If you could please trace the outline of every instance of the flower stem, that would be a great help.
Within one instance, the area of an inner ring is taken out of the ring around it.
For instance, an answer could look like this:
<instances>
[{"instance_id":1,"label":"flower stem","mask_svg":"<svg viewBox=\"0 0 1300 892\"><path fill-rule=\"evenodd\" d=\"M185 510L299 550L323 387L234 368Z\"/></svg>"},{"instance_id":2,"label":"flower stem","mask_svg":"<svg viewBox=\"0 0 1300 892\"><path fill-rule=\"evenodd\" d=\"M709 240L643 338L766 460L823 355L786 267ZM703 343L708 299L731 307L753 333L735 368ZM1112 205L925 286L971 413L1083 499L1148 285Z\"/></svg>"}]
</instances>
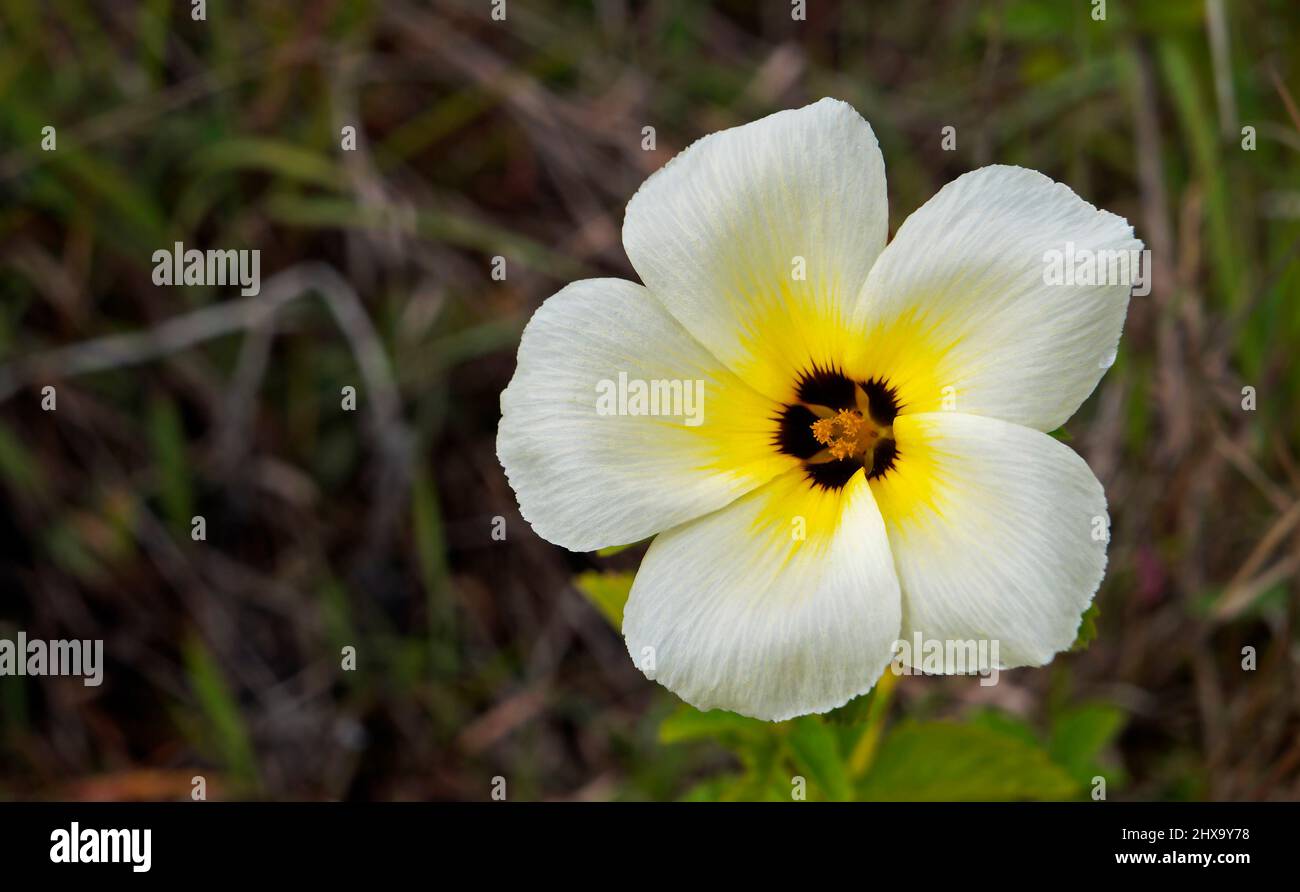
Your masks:
<instances>
[{"instance_id":1,"label":"flower stem","mask_svg":"<svg viewBox=\"0 0 1300 892\"><path fill-rule=\"evenodd\" d=\"M849 768L852 776L856 779L865 775L872 763L884 730L885 720L894 689L898 682L899 675L887 668L876 684L866 720L866 727L853 749L849 761Z\"/></svg>"}]
</instances>

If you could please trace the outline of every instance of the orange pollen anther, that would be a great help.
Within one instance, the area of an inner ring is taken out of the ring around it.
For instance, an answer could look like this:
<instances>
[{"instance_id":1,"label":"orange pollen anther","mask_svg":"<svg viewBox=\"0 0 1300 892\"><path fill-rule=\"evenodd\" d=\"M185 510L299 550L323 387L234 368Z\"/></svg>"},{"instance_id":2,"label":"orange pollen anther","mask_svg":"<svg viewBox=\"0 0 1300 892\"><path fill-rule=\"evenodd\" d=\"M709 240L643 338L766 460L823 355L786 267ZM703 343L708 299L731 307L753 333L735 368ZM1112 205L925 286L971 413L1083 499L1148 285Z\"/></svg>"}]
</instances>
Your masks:
<instances>
[{"instance_id":1,"label":"orange pollen anther","mask_svg":"<svg viewBox=\"0 0 1300 892\"><path fill-rule=\"evenodd\" d=\"M831 457L838 460L861 455L874 446L882 434L875 424L854 409L841 409L833 416L820 419L813 423L811 428L814 438L820 443L826 446Z\"/></svg>"}]
</instances>

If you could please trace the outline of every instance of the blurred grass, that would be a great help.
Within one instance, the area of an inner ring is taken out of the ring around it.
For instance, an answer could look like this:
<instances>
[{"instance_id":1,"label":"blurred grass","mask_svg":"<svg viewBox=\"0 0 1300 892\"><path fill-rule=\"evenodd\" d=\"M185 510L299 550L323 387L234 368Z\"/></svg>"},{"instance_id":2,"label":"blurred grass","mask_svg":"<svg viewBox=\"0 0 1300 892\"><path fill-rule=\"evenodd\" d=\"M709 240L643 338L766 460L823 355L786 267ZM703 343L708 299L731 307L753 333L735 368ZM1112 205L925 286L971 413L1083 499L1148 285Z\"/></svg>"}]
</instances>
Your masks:
<instances>
[{"instance_id":1,"label":"blurred grass","mask_svg":"<svg viewBox=\"0 0 1300 892\"><path fill-rule=\"evenodd\" d=\"M171 245L261 248L263 277L310 260L330 264L352 284L375 328L398 404L397 420L372 415L377 395L355 341L316 298L294 301L261 334L248 328L147 363L79 377L39 371L0 406L0 490L4 629L110 640L108 683L65 708L64 680L0 679L0 796L61 796L72 779L138 768L214 772L238 794L282 798L484 798L495 775L508 776L512 798L788 797L792 772L810 778L815 799L914 794L1076 796L1094 771L1115 779L1111 794L1143 798L1300 798L1295 530L1280 526L1300 492L1300 364L1300 123L1287 108L1300 93L1300 7L1283 1L1224 5L1229 67L1211 53L1212 0L1109 3L1107 22L1092 22L1089 3L814 3L796 24L783 4L590 1L510 4L507 23L493 23L474 0L209 5L208 22L191 22L182 3L0 2L0 366L8 373L52 349L133 331L236 297L218 289L152 287L150 254ZM904 678L886 699L865 698L832 717L767 726L723 714L693 714L639 676L613 628L641 549L571 556L536 539L522 519L494 457L498 402L523 325L541 300L575 277L633 274L618 240L624 204L646 175L700 135L824 96L847 99L871 121L887 161L891 231L950 178L989 162L1034 166L1130 221L1156 255L1156 291L1133 301L1120 353L1098 392L1062 433L1106 482L1113 517L1110 566L1092 644L1038 672L1009 673L991 690L964 679ZM58 412L42 412L36 381L58 384ZM933 753L926 777L901 774L919 747ZM1226 618L1218 609L1261 578L1260 592ZM341 124L358 126L359 152L339 151ZM358 412L340 409L341 387L358 387ZM208 541L189 540L192 515L206 517ZM39 150L43 126L57 127L57 152ZM357 671L338 669L342 647L357 647ZM1242 151L1240 126L1257 127L1257 151ZM941 127L957 127L957 151L939 148ZM1241 671L1240 649L1257 647L1259 668ZM644 125L657 127L657 150L639 148ZM1258 409L1241 410L1244 385L1258 388ZM489 276L496 255L507 258L506 281ZM492 539L494 517L506 518L507 540ZM1237 117L1219 104L1225 78Z\"/></svg>"},{"instance_id":2,"label":"blurred grass","mask_svg":"<svg viewBox=\"0 0 1300 892\"><path fill-rule=\"evenodd\" d=\"M254 749L239 706L232 691L222 677L220 668L212 656L197 639L190 639L184 646L185 663L190 685L197 702L197 716L183 715L179 721L183 725L199 720L190 736L198 750L209 750L240 790L247 792L257 789L258 783Z\"/></svg>"}]
</instances>

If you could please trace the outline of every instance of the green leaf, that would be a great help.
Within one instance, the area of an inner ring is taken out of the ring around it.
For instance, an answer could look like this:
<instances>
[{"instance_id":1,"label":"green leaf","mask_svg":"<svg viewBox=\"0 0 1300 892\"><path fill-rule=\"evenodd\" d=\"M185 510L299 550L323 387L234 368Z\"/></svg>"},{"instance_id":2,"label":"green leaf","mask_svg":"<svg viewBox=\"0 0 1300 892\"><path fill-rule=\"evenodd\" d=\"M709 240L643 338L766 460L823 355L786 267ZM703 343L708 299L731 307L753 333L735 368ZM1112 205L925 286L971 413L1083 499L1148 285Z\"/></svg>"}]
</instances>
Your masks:
<instances>
[{"instance_id":1,"label":"green leaf","mask_svg":"<svg viewBox=\"0 0 1300 892\"><path fill-rule=\"evenodd\" d=\"M661 743L667 744L706 739L719 740L733 744L743 740L760 741L770 736L772 726L767 723L723 710L700 711L688 706L683 706L662 722L659 728L659 739Z\"/></svg>"},{"instance_id":2,"label":"green leaf","mask_svg":"<svg viewBox=\"0 0 1300 892\"><path fill-rule=\"evenodd\" d=\"M617 630L622 628L624 607L629 595L635 573L630 571L608 571L588 570L578 575L574 581L576 586L611 623Z\"/></svg>"},{"instance_id":3,"label":"green leaf","mask_svg":"<svg viewBox=\"0 0 1300 892\"><path fill-rule=\"evenodd\" d=\"M968 719L969 724L986 728L1009 737L1017 738L1026 744L1033 747L1041 747L1041 742L1035 731L1028 723L1017 717L1001 710L989 708L981 710L971 715Z\"/></svg>"},{"instance_id":4,"label":"green leaf","mask_svg":"<svg viewBox=\"0 0 1300 892\"><path fill-rule=\"evenodd\" d=\"M806 776L809 782L809 791L817 798L823 798L835 801L847 801L853 798L852 786L835 731L817 717L806 716L791 723L788 740L798 769Z\"/></svg>"},{"instance_id":5,"label":"green leaf","mask_svg":"<svg viewBox=\"0 0 1300 892\"><path fill-rule=\"evenodd\" d=\"M1076 639L1070 649L1071 653L1086 650L1091 643L1097 636L1097 627L1096 622L1100 614L1100 609L1095 599L1083 614Z\"/></svg>"},{"instance_id":6,"label":"green leaf","mask_svg":"<svg viewBox=\"0 0 1300 892\"><path fill-rule=\"evenodd\" d=\"M691 787L680 797L680 801L687 802L714 802L723 801L730 798L730 792L745 781L741 775L725 774L702 781Z\"/></svg>"},{"instance_id":7,"label":"green leaf","mask_svg":"<svg viewBox=\"0 0 1300 892\"><path fill-rule=\"evenodd\" d=\"M1113 741L1125 724L1126 716L1119 708L1106 704L1085 704L1072 708L1058 717L1053 724L1049 748L1052 758L1075 778L1086 783L1102 772L1096 760L1100 752Z\"/></svg>"},{"instance_id":8,"label":"green leaf","mask_svg":"<svg viewBox=\"0 0 1300 892\"><path fill-rule=\"evenodd\" d=\"M866 778L862 782L858 791L862 799L905 801L971 801L1052 800L1071 798L1079 792L1080 784L1052 761L1042 748L1028 743L1019 736L976 725L947 722L906 722L886 737Z\"/></svg>"},{"instance_id":9,"label":"green leaf","mask_svg":"<svg viewBox=\"0 0 1300 892\"><path fill-rule=\"evenodd\" d=\"M629 544L609 546L597 550L596 553L598 557L604 558L616 555L633 547L640 543L629 543Z\"/></svg>"},{"instance_id":10,"label":"green leaf","mask_svg":"<svg viewBox=\"0 0 1300 892\"><path fill-rule=\"evenodd\" d=\"M843 705L824 714L821 718L828 724L840 726L848 726L860 724L868 719L874 694L874 690L850 700Z\"/></svg>"}]
</instances>

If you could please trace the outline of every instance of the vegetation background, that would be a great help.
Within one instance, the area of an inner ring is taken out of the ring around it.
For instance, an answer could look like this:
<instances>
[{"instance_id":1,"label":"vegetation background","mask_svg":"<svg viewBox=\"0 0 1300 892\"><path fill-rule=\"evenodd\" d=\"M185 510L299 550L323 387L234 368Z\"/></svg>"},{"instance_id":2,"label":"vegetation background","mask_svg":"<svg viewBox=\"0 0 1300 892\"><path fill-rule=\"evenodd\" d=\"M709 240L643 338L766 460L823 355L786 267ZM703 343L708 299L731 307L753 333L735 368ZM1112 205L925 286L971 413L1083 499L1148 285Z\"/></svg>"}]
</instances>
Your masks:
<instances>
[{"instance_id":1,"label":"vegetation background","mask_svg":"<svg viewBox=\"0 0 1300 892\"><path fill-rule=\"evenodd\" d=\"M1292 0L1110 0L1100 22L1092 0L868 3L809 0L801 22L787 0L508 2L506 21L493 21L491 0L206 4L206 21L192 21L189 0L0 2L0 637L104 638L107 666L100 688L69 678L0 678L0 798L185 798L203 774L210 798L485 799L502 776L511 799L788 798L799 775L810 799L1087 798L1101 775L1111 799L1300 799L1300 418L1300 51L1300 6ZM1133 300L1117 363L1063 434L1105 482L1113 516L1109 572L1078 650L984 688L971 678L895 677L832 716L771 725L689 709L633 669L614 625L641 548L610 555L569 554L537 538L522 520L494 453L499 394L511 376L520 329L541 301L573 278L633 274L619 241L624 204L644 178L700 135L826 96L845 98L873 124L887 161L891 230L950 178L993 161L1036 167L1132 222L1153 253L1154 290ZM152 286L152 253L178 240L188 247L261 249L263 292ZM358 151L340 151L341 127L359 130ZM57 151L41 151L43 126L57 127ZM53 384L58 410L42 411L41 387ZM191 540L192 516L206 518L207 541ZM356 647L357 670L340 670L343 647ZM357 411L341 408L343 387L357 388ZM941 149L942 127L956 127L956 150ZM506 257L507 280L491 279L493 257ZM493 518L505 518L507 540L492 540ZM656 128L656 149L642 150L644 126Z\"/></svg>"}]
</instances>

